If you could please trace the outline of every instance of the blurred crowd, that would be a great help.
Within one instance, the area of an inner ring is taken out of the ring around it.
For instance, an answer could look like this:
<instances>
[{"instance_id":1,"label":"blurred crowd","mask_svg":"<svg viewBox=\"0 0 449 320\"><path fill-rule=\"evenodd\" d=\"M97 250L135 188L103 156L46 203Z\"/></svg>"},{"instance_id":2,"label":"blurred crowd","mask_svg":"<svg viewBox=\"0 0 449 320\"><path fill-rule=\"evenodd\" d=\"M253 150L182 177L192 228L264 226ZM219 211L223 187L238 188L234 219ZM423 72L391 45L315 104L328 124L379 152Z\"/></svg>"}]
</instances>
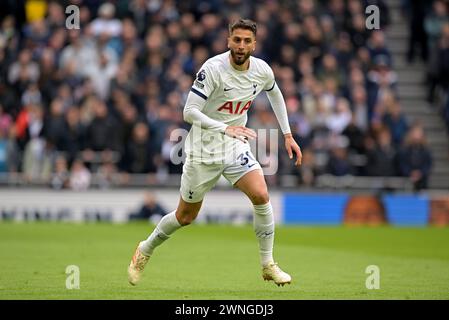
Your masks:
<instances>
[{"instance_id":1,"label":"blurred crowd","mask_svg":"<svg viewBox=\"0 0 449 320\"><path fill-rule=\"evenodd\" d=\"M182 166L169 160L175 142L170 140L170 133L177 128L189 129L182 116L182 110L196 72L208 58L227 50L228 23L240 17L254 19L258 25L256 56L265 59L273 69L279 86L284 94L293 132L303 151L303 165L296 169L283 150L281 140L278 150L268 150L279 157L278 174L266 178L271 185L279 184L282 175L294 175L297 185L313 186L320 174L375 176L408 176L418 188L425 188L432 163L424 132L420 124L407 121L397 94L397 78L391 53L386 44L385 31L391 23L388 7L384 0L308 0L286 1L198 0L117 0L113 1L79 0L65 1L3 0L0 18L0 172L23 173L28 182L44 181L54 188L88 189L94 174L105 187L113 183L127 183L130 174L155 174L155 184L169 174L182 172ZM436 85L447 84L447 56L448 28L447 3L436 0L429 13L425 31L431 33L428 46L439 46L435 79ZM250 107L248 127L257 128L277 128L277 122L266 97L261 94ZM372 4L380 8L380 30L367 30L365 23L365 7ZM65 8L72 3L80 8L80 29L67 29ZM414 54L413 49L409 56L412 61Z\"/></svg>"}]
</instances>

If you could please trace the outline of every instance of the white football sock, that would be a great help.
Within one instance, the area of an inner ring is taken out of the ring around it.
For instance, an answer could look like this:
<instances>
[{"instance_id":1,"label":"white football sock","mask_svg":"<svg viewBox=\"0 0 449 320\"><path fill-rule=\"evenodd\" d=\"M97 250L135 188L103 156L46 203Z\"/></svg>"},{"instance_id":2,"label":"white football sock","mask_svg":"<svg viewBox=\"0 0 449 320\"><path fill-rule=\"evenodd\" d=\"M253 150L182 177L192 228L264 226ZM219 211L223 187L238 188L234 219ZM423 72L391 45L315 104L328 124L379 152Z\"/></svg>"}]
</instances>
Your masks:
<instances>
[{"instance_id":1,"label":"white football sock","mask_svg":"<svg viewBox=\"0 0 449 320\"><path fill-rule=\"evenodd\" d=\"M161 244L170 237L170 235L180 228L181 226L176 217L176 210L164 216L161 220L148 238L140 243L139 248L143 254L148 256L152 254L155 248Z\"/></svg>"},{"instance_id":2,"label":"white football sock","mask_svg":"<svg viewBox=\"0 0 449 320\"><path fill-rule=\"evenodd\" d=\"M261 205L254 205L255 214L254 217L254 229L259 242L260 261L262 266L266 266L270 263L274 262L273 258L274 230L274 223L273 212L271 202Z\"/></svg>"}]
</instances>

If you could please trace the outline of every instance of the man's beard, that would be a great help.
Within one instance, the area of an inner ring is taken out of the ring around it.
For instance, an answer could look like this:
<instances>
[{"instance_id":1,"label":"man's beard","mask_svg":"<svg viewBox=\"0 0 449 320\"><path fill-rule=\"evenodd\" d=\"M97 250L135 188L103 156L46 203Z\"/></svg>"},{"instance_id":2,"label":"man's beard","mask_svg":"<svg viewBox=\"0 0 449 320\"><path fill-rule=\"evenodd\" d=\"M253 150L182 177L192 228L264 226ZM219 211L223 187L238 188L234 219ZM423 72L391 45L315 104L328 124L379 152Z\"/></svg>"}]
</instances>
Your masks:
<instances>
[{"instance_id":1,"label":"man's beard","mask_svg":"<svg viewBox=\"0 0 449 320\"><path fill-rule=\"evenodd\" d=\"M237 56L235 51L233 50L231 50L231 54L233 61L236 65L241 65L245 63L250 56L252 54L249 52L241 58L238 56Z\"/></svg>"}]
</instances>

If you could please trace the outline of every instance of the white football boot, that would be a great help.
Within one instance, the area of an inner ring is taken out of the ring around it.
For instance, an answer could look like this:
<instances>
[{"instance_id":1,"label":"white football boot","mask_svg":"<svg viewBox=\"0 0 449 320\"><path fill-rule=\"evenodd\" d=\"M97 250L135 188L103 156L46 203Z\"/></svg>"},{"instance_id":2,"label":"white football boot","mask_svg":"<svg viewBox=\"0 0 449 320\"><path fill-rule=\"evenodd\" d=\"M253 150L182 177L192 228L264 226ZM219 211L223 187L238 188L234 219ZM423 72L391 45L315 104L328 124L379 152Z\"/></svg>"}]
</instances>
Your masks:
<instances>
[{"instance_id":1,"label":"white football boot","mask_svg":"<svg viewBox=\"0 0 449 320\"><path fill-rule=\"evenodd\" d=\"M271 263L264 267L263 266L262 273L263 279L266 281L273 280L276 285L280 286L280 285L284 286L286 284L290 284L292 279L290 275L281 270L277 263Z\"/></svg>"},{"instance_id":2,"label":"white football boot","mask_svg":"<svg viewBox=\"0 0 449 320\"><path fill-rule=\"evenodd\" d=\"M140 243L139 244L136 249L129 266L128 269L128 280L131 285L135 285L139 282L143 272L144 268L150 257L143 254L139 249Z\"/></svg>"}]
</instances>

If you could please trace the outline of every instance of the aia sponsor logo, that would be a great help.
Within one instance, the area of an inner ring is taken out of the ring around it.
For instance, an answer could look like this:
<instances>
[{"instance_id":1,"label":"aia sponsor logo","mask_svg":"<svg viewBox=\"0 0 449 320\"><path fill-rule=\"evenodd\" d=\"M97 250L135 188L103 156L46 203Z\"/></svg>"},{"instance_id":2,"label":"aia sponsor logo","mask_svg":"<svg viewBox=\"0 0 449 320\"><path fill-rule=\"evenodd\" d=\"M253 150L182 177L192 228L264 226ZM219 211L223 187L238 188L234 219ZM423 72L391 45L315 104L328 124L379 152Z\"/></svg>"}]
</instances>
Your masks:
<instances>
[{"instance_id":1,"label":"aia sponsor logo","mask_svg":"<svg viewBox=\"0 0 449 320\"><path fill-rule=\"evenodd\" d=\"M252 102L251 100L245 103L240 101L235 103L231 101L225 102L222 106L218 108L218 111L230 113L228 114L242 114L247 110L250 108Z\"/></svg>"}]
</instances>

